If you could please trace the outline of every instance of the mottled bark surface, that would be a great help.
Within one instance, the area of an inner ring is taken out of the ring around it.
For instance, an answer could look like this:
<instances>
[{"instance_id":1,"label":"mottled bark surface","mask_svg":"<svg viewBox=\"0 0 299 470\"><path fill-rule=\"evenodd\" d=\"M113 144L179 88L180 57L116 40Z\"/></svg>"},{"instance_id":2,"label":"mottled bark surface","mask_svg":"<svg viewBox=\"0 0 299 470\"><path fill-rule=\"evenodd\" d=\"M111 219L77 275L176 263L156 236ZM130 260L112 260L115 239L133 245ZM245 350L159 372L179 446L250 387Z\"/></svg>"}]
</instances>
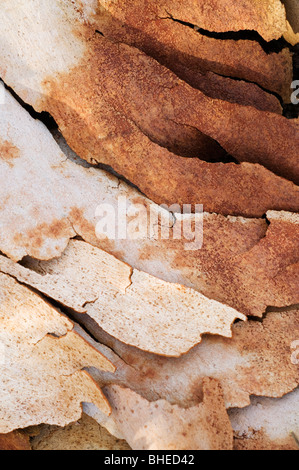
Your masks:
<instances>
[{"instance_id":1,"label":"mottled bark surface","mask_svg":"<svg viewBox=\"0 0 299 470\"><path fill-rule=\"evenodd\" d=\"M180 451L209 450L299 450L299 217L298 24L298 2L291 0L129 0L1 0L0 19L0 450L84 450L123 451L132 456L136 450Z\"/></svg>"}]
</instances>

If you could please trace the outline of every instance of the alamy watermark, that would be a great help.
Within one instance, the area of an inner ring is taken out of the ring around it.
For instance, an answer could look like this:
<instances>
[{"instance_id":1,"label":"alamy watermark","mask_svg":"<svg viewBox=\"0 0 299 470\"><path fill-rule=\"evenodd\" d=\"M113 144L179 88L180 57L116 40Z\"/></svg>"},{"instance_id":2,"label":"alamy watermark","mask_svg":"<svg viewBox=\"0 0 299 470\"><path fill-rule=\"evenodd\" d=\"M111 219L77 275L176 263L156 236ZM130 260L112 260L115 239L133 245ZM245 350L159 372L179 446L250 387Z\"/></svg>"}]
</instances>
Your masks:
<instances>
[{"instance_id":1,"label":"alamy watermark","mask_svg":"<svg viewBox=\"0 0 299 470\"><path fill-rule=\"evenodd\" d=\"M299 80L296 80L292 82L291 87L294 91L291 95L291 101L293 105L298 105L299 103Z\"/></svg>"},{"instance_id":2,"label":"alamy watermark","mask_svg":"<svg viewBox=\"0 0 299 470\"><path fill-rule=\"evenodd\" d=\"M146 203L146 200L139 202L132 202L124 196L119 196L117 205L106 203L101 204L97 207L95 215L98 220L96 227L96 235L99 239L120 240L143 240L147 239L166 240L185 240L184 247L186 251L193 251L201 249L203 244L203 206L200 204L193 206L189 204L181 205L175 204L170 206L164 205L158 206L154 204Z\"/></svg>"},{"instance_id":3,"label":"alamy watermark","mask_svg":"<svg viewBox=\"0 0 299 470\"><path fill-rule=\"evenodd\" d=\"M5 89L4 84L1 80L0 83L0 105L6 104L5 103Z\"/></svg>"}]
</instances>

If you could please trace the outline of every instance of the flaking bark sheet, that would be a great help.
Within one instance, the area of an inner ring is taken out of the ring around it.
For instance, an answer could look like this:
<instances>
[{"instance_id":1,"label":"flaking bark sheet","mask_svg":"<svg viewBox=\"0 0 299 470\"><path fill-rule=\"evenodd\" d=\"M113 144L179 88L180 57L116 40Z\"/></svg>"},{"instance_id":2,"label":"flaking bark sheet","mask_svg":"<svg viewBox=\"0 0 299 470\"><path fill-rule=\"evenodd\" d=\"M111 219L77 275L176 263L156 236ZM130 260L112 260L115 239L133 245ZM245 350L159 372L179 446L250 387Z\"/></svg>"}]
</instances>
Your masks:
<instances>
[{"instance_id":1,"label":"flaking bark sheet","mask_svg":"<svg viewBox=\"0 0 299 470\"><path fill-rule=\"evenodd\" d=\"M203 388L203 401L196 406L184 409L176 405L171 405L166 401L162 400L154 402L149 402L131 390L117 386L106 386L105 393L112 407L112 414L108 421L104 421L103 425L115 433L122 435L133 450L188 450L192 449L203 450L232 450L233 438L231 426L224 405L222 391L217 381L205 378Z\"/></svg>"},{"instance_id":2,"label":"flaking bark sheet","mask_svg":"<svg viewBox=\"0 0 299 470\"><path fill-rule=\"evenodd\" d=\"M268 305L279 307L298 303L297 279L298 275L298 224L294 222L297 216L278 212L273 223L269 214L270 227L262 220L236 218L204 213L203 217L204 231L204 243L201 250L186 251L186 239L176 240L173 236L180 219L162 209L116 178L99 169L85 168L71 161L62 152L44 125L32 119L26 111L6 92L5 97L6 103L0 116L1 125L0 134L3 142L0 161L1 177L0 195L2 200L1 213L0 250L16 262L27 255L37 259L46 260L60 256L66 248L70 239L78 235L86 241L114 255L131 266L166 281L182 284L200 291L205 296L227 304L245 314L261 315ZM123 215L129 224L131 214L137 211L141 228L146 235L137 239L117 240L117 234L119 221L116 216L116 239L110 239L103 233L96 233L97 222L96 211L100 204L110 204L117 215ZM283 198L293 197L295 209L298 191L292 184L277 178L283 185L276 195L281 209ZM157 231L162 225L169 227L169 240L162 240ZM269 196L268 189L264 186L261 190L257 187L255 192L256 200L260 202L262 189ZM119 197L126 197L127 215L124 208L118 209ZM157 227L150 217L150 212L162 215ZM194 224L190 215L190 229L194 235ZM251 277L258 282L246 287ZM288 237L288 244L279 241ZM272 271L269 276L268 265Z\"/></svg>"},{"instance_id":3,"label":"flaking bark sheet","mask_svg":"<svg viewBox=\"0 0 299 470\"><path fill-rule=\"evenodd\" d=\"M298 308L281 312L270 312L262 322L250 320L246 323L241 322L233 326L233 338L229 339L209 336L203 338L202 343L180 358L165 358L146 353L119 342L105 333L86 315L78 315L77 320L87 328L100 343L94 341L90 343L106 356L117 366L115 375L92 371L93 378L102 386L110 383L130 388L150 401L161 399L185 407L195 406L202 398L202 385L204 377L211 377L219 381L223 390L226 408L242 408L250 405L250 395L278 398L296 389L299 384L299 369L292 359L292 344L297 341L299 336Z\"/></svg>"},{"instance_id":4,"label":"flaking bark sheet","mask_svg":"<svg viewBox=\"0 0 299 470\"><path fill-rule=\"evenodd\" d=\"M21 189L28 178L26 194L31 200L31 206L36 207L34 213L23 215L21 223L19 214L15 220L15 231L19 221L25 232L37 224L37 213L41 218L43 213L55 233L48 232L48 237L53 239L47 246L49 251L52 244L53 257L64 249L69 238L76 234L70 223L76 226L75 219L79 222L81 212L88 221L87 226L92 222L97 205L109 201L109 187L116 188L120 185L118 180L101 171L86 170L71 164L61 152L44 126L31 118L27 112L6 92L5 101L1 115L1 173L3 181L1 188L3 201L11 194L9 201L22 207L17 198L17 192L12 196L10 180L12 174L20 196L20 201L24 199L24 189ZM184 198L181 193L186 191L185 186L174 183L166 189L166 185L160 185L159 201L164 204L181 203L190 201L203 203L205 211L242 212L249 215L261 215L269 209L299 210L299 189L291 183L277 177L262 168L247 164L236 165L210 164L191 159L182 159L182 163L186 163L184 174L189 196ZM10 238L6 228L6 232L0 249L14 258L20 259L27 254L37 258L48 256L45 251L41 253L41 246L46 230L39 230L39 234L31 233L30 237L14 239L15 250L5 244L10 245ZM82 209L87 189L89 194L89 217ZM172 176L181 179L179 168L170 167L167 178L174 172ZM12 221L11 213L2 213L1 224ZM189 192L191 180L197 180L195 193ZM146 179L154 184L157 176L147 174ZM61 224L57 225L62 213L68 215ZM1 210L14 211L6 203ZM53 199L53 206L50 210L45 208ZM199 173L193 173L193 164L198 167ZM54 201L52 189L57 184ZM208 184L201 184L201 177ZM139 173L146 173L146 168Z\"/></svg>"},{"instance_id":5,"label":"flaking bark sheet","mask_svg":"<svg viewBox=\"0 0 299 470\"><path fill-rule=\"evenodd\" d=\"M242 410L231 410L229 413L235 436L235 450L299 450L299 414L298 412L299 388L292 393L280 399L273 399L256 397L252 398L250 406Z\"/></svg>"},{"instance_id":6,"label":"flaking bark sheet","mask_svg":"<svg viewBox=\"0 0 299 470\"><path fill-rule=\"evenodd\" d=\"M143 0L124 3L118 0L112 2L100 1L98 13L94 21L96 26L105 36L115 41L128 44L138 48L173 71L192 86L200 89L216 98L225 99L225 82L222 77L231 77L255 83L264 89L280 94L288 103L290 99L289 87L292 80L292 67L291 54L287 48L278 53L266 53L257 41L239 38L225 39L217 38L198 30L198 27L184 24L175 16L171 13L172 7L172 1L150 2ZM214 84L209 82L208 71L218 74L217 81L224 89L217 96ZM238 96L239 87L238 82L228 81L229 85L235 89L233 95ZM188 10L188 6L185 1L180 8L184 11ZM248 90L253 89L248 83ZM267 97L265 91L263 95Z\"/></svg>"},{"instance_id":7,"label":"flaking bark sheet","mask_svg":"<svg viewBox=\"0 0 299 470\"><path fill-rule=\"evenodd\" d=\"M209 181L212 176L216 187L221 180L230 188L240 188L239 179L229 182L236 166L220 165L214 167L211 176L200 171L202 162L182 159L170 152L186 156L198 156L203 159L221 159L224 150L238 160L259 163L280 175L298 183L298 134L294 125L283 117L259 111L253 108L211 99L181 81L171 72L130 46L114 44L98 34L82 20L71 4L63 4L57 0L39 11L39 21L33 21L32 28L23 22L22 12L17 9L7 12L7 8L2 10L3 61L0 71L6 83L37 109L49 111L57 121L68 141L82 158L108 164L135 184L153 199L171 201L171 187L164 195L155 175L159 175L159 182L164 178L173 182L172 188L176 193L175 202L195 202L192 193L196 181ZM52 21L61 42L54 52L43 22L51 29ZM243 187L251 188L259 167L243 167L237 171L250 172ZM22 62L18 61L14 41L18 40L18 54L20 45L17 35L22 33ZM27 5L28 13L34 8L36 0L30 0ZM10 26L11 20L19 25L13 32ZM182 175L186 176L186 184L182 187L180 183ZM237 212L227 203L225 208L231 213ZM32 54L32 43L36 44Z\"/></svg>"},{"instance_id":8,"label":"flaking bark sheet","mask_svg":"<svg viewBox=\"0 0 299 470\"><path fill-rule=\"evenodd\" d=\"M13 432L6 434L0 434L0 451L26 451L31 450L31 444L30 446L29 436L19 431L13 431Z\"/></svg>"},{"instance_id":9,"label":"flaking bark sheet","mask_svg":"<svg viewBox=\"0 0 299 470\"><path fill-rule=\"evenodd\" d=\"M294 33L299 33L299 6L297 0L283 0L283 4L285 5L287 14L287 18L290 23L290 24L294 31Z\"/></svg>"},{"instance_id":10,"label":"flaking bark sheet","mask_svg":"<svg viewBox=\"0 0 299 470\"><path fill-rule=\"evenodd\" d=\"M71 241L65 253L59 259L46 263L31 263L31 270L15 264L4 258L0 257L0 269L16 277L20 282L25 283L74 310L87 313L104 330L121 341L143 350L166 356L179 356L187 352L201 341L203 333L215 334L231 337L231 324L237 319L246 320L246 317L235 310L220 303L207 298L198 292L180 285L168 283L140 271L131 268L105 252L80 241Z\"/></svg>"},{"instance_id":11,"label":"flaking bark sheet","mask_svg":"<svg viewBox=\"0 0 299 470\"><path fill-rule=\"evenodd\" d=\"M48 304L40 297L8 276L0 274L0 295L1 299L0 312L0 355L1 365L0 388L0 432L5 434L19 428L24 428L31 425L43 423L55 424L63 426L81 417L81 402L88 401L94 403L103 413L110 414L110 407L101 390L92 379L90 375L82 369L91 365L107 371L113 372L115 368L106 358L93 348L77 333L73 331L73 324L64 316Z\"/></svg>"}]
</instances>

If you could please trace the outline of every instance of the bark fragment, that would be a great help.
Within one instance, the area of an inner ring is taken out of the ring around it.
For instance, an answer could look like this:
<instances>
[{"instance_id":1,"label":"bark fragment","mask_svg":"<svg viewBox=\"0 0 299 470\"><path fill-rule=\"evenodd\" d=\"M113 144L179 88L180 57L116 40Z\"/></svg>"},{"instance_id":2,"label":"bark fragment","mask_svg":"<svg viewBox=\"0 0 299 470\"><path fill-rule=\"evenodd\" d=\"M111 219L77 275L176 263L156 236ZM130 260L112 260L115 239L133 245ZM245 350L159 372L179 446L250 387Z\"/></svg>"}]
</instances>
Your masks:
<instances>
[{"instance_id":1,"label":"bark fragment","mask_svg":"<svg viewBox=\"0 0 299 470\"><path fill-rule=\"evenodd\" d=\"M111 419L102 424L106 427L123 435L131 447L135 450L219 450L232 450L232 436L231 427L223 401L222 391L217 381L205 378L203 399L202 403L190 408L184 409L163 400L151 403L129 389L122 388L117 386L109 386L104 390L112 406L112 412Z\"/></svg>"},{"instance_id":2,"label":"bark fragment","mask_svg":"<svg viewBox=\"0 0 299 470\"><path fill-rule=\"evenodd\" d=\"M0 381L0 432L5 434L19 428L24 428L31 425L43 423L55 424L63 426L81 417L81 403L85 401L93 402L104 413L110 414L110 406L101 391L89 374L81 369L91 365L107 371L114 372L114 366L102 355L93 348L79 335L73 331L73 324L65 317L49 305L40 297L8 276L0 274L0 295L1 299L0 312L0 347L1 372Z\"/></svg>"},{"instance_id":3,"label":"bark fragment","mask_svg":"<svg viewBox=\"0 0 299 470\"><path fill-rule=\"evenodd\" d=\"M285 30L285 11L283 6L279 0L269 0L257 1L247 0L236 3L230 0L207 0L189 0L183 4L178 0L173 1L159 0L157 3L165 8L175 17L187 22L192 23L206 30L220 32L250 30L255 30L267 41L280 38ZM218 11L215 15L215 7Z\"/></svg>"},{"instance_id":4,"label":"bark fragment","mask_svg":"<svg viewBox=\"0 0 299 470\"><path fill-rule=\"evenodd\" d=\"M276 173L298 183L298 134L294 125L283 117L230 103L211 99L189 86L155 61L131 47L114 44L100 35L94 35L94 30L83 23L71 4L63 5L56 0L57 11L52 3L40 11L39 21L26 28L18 9L8 12L17 16L13 19L18 26L18 34L23 33L22 44L23 63L18 62L10 25L12 18L7 18L7 11L3 9L2 32L7 43L2 52L6 63L0 69L4 79L26 101L30 102L36 109L49 111L56 120L71 145L82 158L108 164L155 200L194 202L194 185L198 186L198 181L214 181L214 188L224 180L226 188L225 194L230 194L231 188L239 188L241 183L246 195L256 178L257 167L243 167L237 171L250 172L246 180L236 179L227 171L234 173L235 167L221 165L213 168L211 175L206 167L204 175L201 162L182 159L167 151L163 146L183 156L198 155L201 159L222 158L224 150L238 160L261 164ZM52 21L60 36L60 45L53 51L44 30L44 21L50 27ZM160 181L166 178L174 183L165 196L157 179L157 174ZM180 186L178 172L186 177L186 185ZM26 8L33 9L36 0L31 0ZM224 206L232 213L236 212L232 205ZM219 200L219 191L214 190L214 197ZM35 41L36 45L33 55L31 44ZM45 62L47 55L52 59Z\"/></svg>"},{"instance_id":5,"label":"bark fragment","mask_svg":"<svg viewBox=\"0 0 299 470\"><path fill-rule=\"evenodd\" d=\"M69 425L64 428L60 428L56 426L47 426L43 425L39 427L38 434L32 440L32 446L33 450L45 450L43 451L55 450L115 450L119 451L130 450L130 448L126 442L118 439L111 435L108 431L87 415L83 414L82 418L78 421Z\"/></svg>"},{"instance_id":6,"label":"bark fragment","mask_svg":"<svg viewBox=\"0 0 299 470\"><path fill-rule=\"evenodd\" d=\"M202 400L202 385L204 377L211 377L220 382L224 395L226 408L242 408L250 405L250 395L278 398L296 389L299 384L299 369L292 359L292 345L299 337L298 308L281 312L270 312L262 322L250 321L246 323L239 323L233 326L233 337L229 339L207 336L203 339L202 343L180 358L164 358L143 352L119 342L100 330L94 322L85 315L77 317L101 344L91 343L116 364L117 368L115 375L92 371L93 378L102 386L112 383L132 389L150 401L161 399L185 407L194 406ZM112 351L107 348L103 344L107 345Z\"/></svg>"}]
</instances>

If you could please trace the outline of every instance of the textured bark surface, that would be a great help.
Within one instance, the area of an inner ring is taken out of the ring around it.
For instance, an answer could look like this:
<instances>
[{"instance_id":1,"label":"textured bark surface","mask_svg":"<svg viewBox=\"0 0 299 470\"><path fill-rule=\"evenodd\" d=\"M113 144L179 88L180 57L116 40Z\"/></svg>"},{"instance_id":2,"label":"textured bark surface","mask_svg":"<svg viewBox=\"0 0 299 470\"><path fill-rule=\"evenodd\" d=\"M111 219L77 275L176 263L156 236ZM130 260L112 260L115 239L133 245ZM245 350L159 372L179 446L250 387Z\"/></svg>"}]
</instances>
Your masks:
<instances>
[{"instance_id":1,"label":"textured bark surface","mask_svg":"<svg viewBox=\"0 0 299 470\"><path fill-rule=\"evenodd\" d=\"M119 451L124 450L130 450L130 448L126 442L116 438L109 433L106 429L99 425L96 421L84 414L83 413L82 419L63 428L55 426L43 425L39 426L35 432L36 434L31 441L32 449L40 451L59 450L63 451L68 450L93 450L115 450Z\"/></svg>"},{"instance_id":2,"label":"textured bark surface","mask_svg":"<svg viewBox=\"0 0 299 470\"><path fill-rule=\"evenodd\" d=\"M299 129L297 95L299 26L296 0L129 0L1 0L0 19L0 450L93 450L126 451L145 450L299 450Z\"/></svg>"},{"instance_id":3,"label":"textured bark surface","mask_svg":"<svg viewBox=\"0 0 299 470\"><path fill-rule=\"evenodd\" d=\"M285 12L280 0L242 0L236 4L230 0L189 0L183 4L178 0L173 1L159 0L157 3L168 10L173 16L189 23L193 23L202 28L207 30L220 32L248 30L255 30L268 41L272 39L278 39L283 34L285 27ZM218 12L215 16L215 8ZM108 1L107 3L113 3Z\"/></svg>"},{"instance_id":4,"label":"textured bark surface","mask_svg":"<svg viewBox=\"0 0 299 470\"><path fill-rule=\"evenodd\" d=\"M250 321L246 323L239 323L234 326L232 339L208 336L203 339L202 343L180 358L165 358L146 353L119 342L105 333L87 316L77 318L93 335L101 343L91 342L117 366L115 375L93 372L93 376L100 385L111 383L126 387L130 387L150 401L161 399L185 407L195 406L202 398L202 384L205 377L211 377L219 381L222 385L226 407L245 407L250 405L250 395L279 398L295 390L299 382L298 364L292 362L292 344L298 339L298 309L282 312L270 312L262 322Z\"/></svg>"},{"instance_id":5,"label":"textured bark surface","mask_svg":"<svg viewBox=\"0 0 299 470\"><path fill-rule=\"evenodd\" d=\"M212 100L180 80L168 70L136 49L125 45L117 45L95 33L93 28L86 25L71 4L66 5L56 0L56 7L41 9L38 22L33 21L32 28L28 28L23 19L21 10L7 12L3 8L1 32L4 38L3 61L0 71L7 83L15 88L22 98L37 109L50 111L63 131L68 141L82 158L108 164L135 184L153 199L173 202L174 194L161 192L160 180L167 177L176 192L176 202L194 202L191 189L198 185L198 179L209 180L209 175L200 173L201 162L174 157L172 151L184 156L198 156L202 159L217 159L223 155L223 149L238 160L261 164L276 173L298 183L298 138L297 127L282 117L222 101ZM215 189L228 169L222 165L212 171ZM51 21L55 26L60 43L54 52L49 38ZM184 192L177 173L193 175L193 181L189 181ZM22 31L22 61L18 61L15 43ZM228 188L239 187L240 178L233 184L225 177ZM18 24L18 29L14 34L9 26L12 19ZM247 187L257 176L251 173L248 177ZM36 0L31 0L27 9L34 9ZM235 214L233 207L226 204L227 210ZM36 45L32 54L32 43ZM258 171L254 166L252 172Z\"/></svg>"},{"instance_id":6,"label":"textured bark surface","mask_svg":"<svg viewBox=\"0 0 299 470\"><path fill-rule=\"evenodd\" d=\"M16 262L27 255L37 259L46 260L62 255L70 239L78 235L88 242L113 254L133 267L167 281L178 283L198 290L207 297L223 302L245 314L262 315L268 305L280 307L298 303L298 216L285 213L269 213L270 228L265 221L203 214L204 238L202 249L194 251L186 251L186 240L173 240L177 222L172 215L157 206L130 187L103 171L82 167L72 162L61 151L45 127L31 118L7 92L4 111L0 118L3 125L0 132L9 136L0 162L3 181L0 191L4 203L1 208L1 219L0 250ZM107 239L107 235L96 232L97 221L96 211L99 204L109 204L118 211L118 196L126 197L127 213L123 215L129 220L134 211L140 212L139 220L145 234L143 238L119 240ZM149 211L162 215L160 225L170 226L169 240L161 240L155 223L159 226L159 222L149 222ZM29 142L22 129L32 130L32 137ZM290 183L296 201L297 188ZM194 233L192 221L190 230ZM260 192L255 194L260 200ZM53 187L58 189L53 193Z\"/></svg>"},{"instance_id":7,"label":"textured bark surface","mask_svg":"<svg viewBox=\"0 0 299 470\"><path fill-rule=\"evenodd\" d=\"M112 372L116 369L113 365L93 348L79 335L73 331L73 324L65 317L47 303L40 297L8 276L0 274L0 294L1 298L0 315L1 326L0 331L0 356L1 366L0 389L0 433L8 433L16 429L42 423L56 424L63 426L81 417L81 403L85 401L93 402L105 413L110 414L110 406L99 388L88 373L82 370L84 367L93 366Z\"/></svg>"}]
</instances>

